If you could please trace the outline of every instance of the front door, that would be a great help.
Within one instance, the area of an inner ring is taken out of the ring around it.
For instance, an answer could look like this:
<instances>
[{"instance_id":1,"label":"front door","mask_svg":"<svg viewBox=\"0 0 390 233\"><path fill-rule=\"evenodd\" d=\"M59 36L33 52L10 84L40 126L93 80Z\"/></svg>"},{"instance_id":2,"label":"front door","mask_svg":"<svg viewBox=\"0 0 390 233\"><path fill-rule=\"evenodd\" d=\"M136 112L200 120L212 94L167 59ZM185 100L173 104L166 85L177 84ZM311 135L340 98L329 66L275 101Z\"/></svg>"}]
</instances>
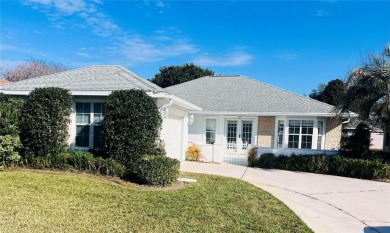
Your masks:
<instances>
[{"instance_id":1,"label":"front door","mask_svg":"<svg viewBox=\"0 0 390 233\"><path fill-rule=\"evenodd\" d=\"M229 153L246 154L248 149L252 143L253 137L253 120L239 120L233 119L231 120L227 120L226 137L226 151Z\"/></svg>"}]
</instances>

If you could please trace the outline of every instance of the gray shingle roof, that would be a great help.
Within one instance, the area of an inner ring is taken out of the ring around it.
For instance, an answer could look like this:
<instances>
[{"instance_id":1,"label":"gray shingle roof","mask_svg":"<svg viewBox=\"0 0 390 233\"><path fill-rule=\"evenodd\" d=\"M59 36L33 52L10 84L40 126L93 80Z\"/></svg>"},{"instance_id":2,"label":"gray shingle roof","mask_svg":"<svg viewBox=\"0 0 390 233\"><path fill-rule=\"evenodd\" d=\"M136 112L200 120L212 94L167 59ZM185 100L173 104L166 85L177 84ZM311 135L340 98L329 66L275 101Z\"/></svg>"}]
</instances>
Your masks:
<instances>
[{"instance_id":1,"label":"gray shingle roof","mask_svg":"<svg viewBox=\"0 0 390 233\"><path fill-rule=\"evenodd\" d=\"M141 77L121 66L115 65L97 65L57 73L38 77L11 83L0 87L0 91L4 90L17 91L30 91L39 87L60 87L72 91L108 91L128 89L139 89L147 91L158 92L164 91L162 88Z\"/></svg>"},{"instance_id":2,"label":"gray shingle roof","mask_svg":"<svg viewBox=\"0 0 390 233\"><path fill-rule=\"evenodd\" d=\"M201 107L205 112L245 112L268 113L296 113L300 114L315 113L330 113L334 107L332 106L276 87L244 76L208 76L173 86L164 89L173 94Z\"/></svg>"}]
</instances>

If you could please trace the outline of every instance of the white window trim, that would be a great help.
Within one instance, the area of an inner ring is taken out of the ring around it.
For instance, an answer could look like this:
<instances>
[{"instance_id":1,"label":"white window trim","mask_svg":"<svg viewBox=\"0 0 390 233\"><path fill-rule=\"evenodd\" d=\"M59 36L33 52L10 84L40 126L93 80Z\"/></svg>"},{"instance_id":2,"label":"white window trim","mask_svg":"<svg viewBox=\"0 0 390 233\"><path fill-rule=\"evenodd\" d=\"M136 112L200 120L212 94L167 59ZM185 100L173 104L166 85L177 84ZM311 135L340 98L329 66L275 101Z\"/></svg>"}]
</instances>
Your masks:
<instances>
[{"instance_id":1,"label":"white window trim","mask_svg":"<svg viewBox=\"0 0 390 233\"><path fill-rule=\"evenodd\" d=\"M81 150L85 150L93 148L94 138L94 125L95 127L94 120L94 116L95 104L105 104L105 102L103 101L83 100L81 101L77 101L72 104L73 108L72 115L73 113L72 125L72 129L73 133L72 137L71 142L75 146L71 147L74 149ZM90 103L91 105L89 125L90 129L89 130L89 146L87 147L76 146L77 126L80 125L86 125L84 124L78 124L76 120L77 114L76 107L77 103Z\"/></svg>"},{"instance_id":2,"label":"white window trim","mask_svg":"<svg viewBox=\"0 0 390 233\"><path fill-rule=\"evenodd\" d=\"M207 116L205 117L204 118L202 128L203 128L202 133L203 131L202 140L203 144L206 145L213 145L211 144L207 144L206 141L206 128L207 120L215 120L216 122L215 139L214 145L215 144L217 143L217 133L219 128L218 123L218 117L211 117Z\"/></svg>"},{"instance_id":3,"label":"white window trim","mask_svg":"<svg viewBox=\"0 0 390 233\"><path fill-rule=\"evenodd\" d=\"M288 148L289 125L289 121L292 120L300 120L298 121L309 120L314 121L313 129L312 142L312 148L310 149L305 148L301 150L322 150L325 148L326 134L326 118L314 117L316 118L304 117L289 117L285 116L287 117L275 117L274 146L274 148L277 148L277 139L278 121L280 120L284 120L284 126L283 139L282 148L278 149L287 149L292 150L301 149L301 142L302 134L300 131L299 138L299 143L298 148ZM324 130L321 143L321 148L317 149L318 135L318 121L323 121L323 124Z\"/></svg>"}]
</instances>

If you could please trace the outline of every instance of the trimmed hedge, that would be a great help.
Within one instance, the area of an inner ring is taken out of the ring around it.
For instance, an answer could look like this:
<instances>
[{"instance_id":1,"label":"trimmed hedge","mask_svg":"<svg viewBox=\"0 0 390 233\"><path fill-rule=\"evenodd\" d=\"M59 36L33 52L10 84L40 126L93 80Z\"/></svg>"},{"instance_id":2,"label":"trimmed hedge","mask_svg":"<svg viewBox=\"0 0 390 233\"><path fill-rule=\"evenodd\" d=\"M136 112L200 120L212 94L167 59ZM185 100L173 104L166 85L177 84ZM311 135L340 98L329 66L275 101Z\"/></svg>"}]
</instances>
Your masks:
<instances>
[{"instance_id":1,"label":"trimmed hedge","mask_svg":"<svg viewBox=\"0 0 390 233\"><path fill-rule=\"evenodd\" d=\"M85 172L94 174L112 176L117 176L121 177L124 173L124 166L111 159L104 159L100 157L94 157L91 153L84 151L75 151L71 152L66 152L58 154L54 156L48 155L44 157L34 157L28 165L30 167L42 169L47 168L51 168L60 170Z\"/></svg>"},{"instance_id":2,"label":"trimmed hedge","mask_svg":"<svg viewBox=\"0 0 390 233\"><path fill-rule=\"evenodd\" d=\"M152 153L151 150L155 150L156 146L155 144L159 135L162 119L154 100L141 90L122 90L118 91L113 91L107 98L105 106L105 120L103 128L103 132L105 140L105 148L109 156L118 162L124 165L127 173L136 173L138 160L139 161L142 155Z\"/></svg>"},{"instance_id":3,"label":"trimmed hedge","mask_svg":"<svg viewBox=\"0 0 390 233\"><path fill-rule=\"evenodd\" d=\"M12 165L17 165L18 161L20 160L20 156L18 152L21 146L20 140L18 135L7 135L1 136L0 134L0 166L4 166L6 167Z\"/></svg>"},{"instance_id":4,"label":"trimmed hedge","mask_svg":"<svg viewBox=\"0 0 390 233\"><path fill-rule=\"evenodd\" d=\"M380 160L372 160L348 158L338 155L333 156L323 155L299 155L283 156L285 155L276 156L271 153L261 154L257 163L258 167L272 169L270 168L285 170L308 172L315 173L335 175L342 176L365 179L390 179L390 164L384 163Z\"/></svg>"},{"instance_id":5,"label":"trimmed hedge","mask_svg":"<svg viewBox=\"0 0 390 233\"><path fill-rule=\"evenodd\" d=\"M29 98L23 106L21 113L20 124L21 133L20 136L21 141L24 147L24 155L28 160L34 157L39 157L58 154L66 151L68 147L67 141L68 137L69 118L71 113L72 95L65 89L54 87L48 87L46 88L37 88L30 93Z\"/></svg>"},{"instance_id":6,"label":"trimmed hedge","mask_svg":"<svg viewBox=\"0 0 390 233\"><path fill-rule=\"evenodd\" d=\"M19 135L20 131L19 129L20 113L23 106L24 102L22 99L14 98L11 97L2 93L0 93L0 135Z\"/></svg>"},{"instance_id":7,"label":"trimmed hedge","mask_svg":"<svg viewBox=\"0 0 390 233\"><path fill-rule=\"evenodd\" d=\"M173 159L168 157L151 155L147 155L142 158L139 162L138 166L137 177L140 182L151 185L167 185L171 184L175 182L179 176L179 171L180 163L177 159Z\"/></svg>"}]
</instances>

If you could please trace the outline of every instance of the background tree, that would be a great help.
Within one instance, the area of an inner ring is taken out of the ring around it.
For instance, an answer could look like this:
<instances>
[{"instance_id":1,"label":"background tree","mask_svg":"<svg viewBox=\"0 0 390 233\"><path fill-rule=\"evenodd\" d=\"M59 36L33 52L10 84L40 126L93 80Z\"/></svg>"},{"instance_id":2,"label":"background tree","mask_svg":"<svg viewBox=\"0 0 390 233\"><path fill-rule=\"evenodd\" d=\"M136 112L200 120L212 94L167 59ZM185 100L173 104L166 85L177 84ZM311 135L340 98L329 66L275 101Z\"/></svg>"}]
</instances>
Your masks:
<instances>
[{"instance_id":1,"label":"background tree","mask_svg":"<svg viewBox=\"0 0 390 233\"><path fill-rule=\"evenodd\" d=\"M68 69L64 66L58 63L50 63L43 60L33 59L33 58L12 68L6 69L3 71L1 71L1 77L11 82L27 79L39 76L52 74L55 73L67 70Z\"/></svg>"},{"instance_id":2,"label":"background tree","mask_svg":"<svg viewBox=\"0 0 390 233\"><path fill-rule=\"evenodd\" d=\"M331 105L338 105L340 102L343 95L345 91L346 85L343 81L339 79L329 81L327 84L320 84L317 89L312 91L309 95L310 98L314 99L327 103Z\"/></svg>"},{"instance_id":3,"label":"background tree","mask_svg":"<svg viewBox=\"0 0 390 233\"><path fill-rule=\"evenodd\" d=\"M189 64L185 64L181 66L164 66L160 68L160 73L156 74L154 78L149 81L153 82L163 88L175 85L189 81L205 76L214 75L213 71L208 69L204 69L191 63Z\"/></svg>"},{"instance_id":4,"label":"background tree","mask_svg":"<svg viewBox=\"0 0 390 233\"><path fill-rule=\"evenodd\" d=\"M355 69L353 69L348 79L346 92L342 100L336 109L337 111L346 112L352 109L354 112L358 113L360 118L364 121L368 121L374 117L379 122L385 127L387 131L390 131L390 43L381 55L370 55L362 67Z\"/></svg>"}]
</instances>

